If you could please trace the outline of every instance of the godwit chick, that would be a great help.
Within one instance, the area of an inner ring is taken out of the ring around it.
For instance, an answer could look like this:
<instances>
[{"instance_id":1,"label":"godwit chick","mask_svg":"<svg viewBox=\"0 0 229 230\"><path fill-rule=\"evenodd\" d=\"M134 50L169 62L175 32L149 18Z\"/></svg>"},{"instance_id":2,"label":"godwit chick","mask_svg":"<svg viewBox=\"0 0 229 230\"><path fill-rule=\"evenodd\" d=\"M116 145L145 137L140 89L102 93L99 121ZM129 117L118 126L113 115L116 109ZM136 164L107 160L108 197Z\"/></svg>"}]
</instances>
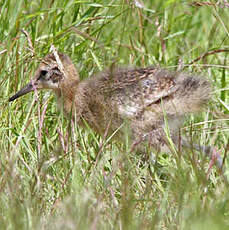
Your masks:
<instances>
[{"instance_id":1,"label":"godwit chick","mask_svg":"<svg viewBox=\"0 0 229 230\"><path fill-rule=\"evenodd\" d=\"M19 97L36 89L52 89L56 95L59 102L63 107L66 114L73 114L75 118L80 125L84 125L86 120L90 127L102 136L106 133L110 135L116 132L115 136L122 140L123 136L128 133L131 139L132 145L137 148L141 148L147 143L154 149L159 151L167 146L167 139L165 133L165 125L167 121L171 137L176 145L178 142L178 130L182 123L185 114L202 110L204 105L209 101L212 90L209 81L202 77L176 72L172 72L153 67L130 69L122 69L116 68L105 71L82 81L79 80L79 76L75 67L71 60L67 55L59 53L50 53L43 59L38 68L33 79L23 88L8 100L12 101Z\"/></svg>"}]
</instances>

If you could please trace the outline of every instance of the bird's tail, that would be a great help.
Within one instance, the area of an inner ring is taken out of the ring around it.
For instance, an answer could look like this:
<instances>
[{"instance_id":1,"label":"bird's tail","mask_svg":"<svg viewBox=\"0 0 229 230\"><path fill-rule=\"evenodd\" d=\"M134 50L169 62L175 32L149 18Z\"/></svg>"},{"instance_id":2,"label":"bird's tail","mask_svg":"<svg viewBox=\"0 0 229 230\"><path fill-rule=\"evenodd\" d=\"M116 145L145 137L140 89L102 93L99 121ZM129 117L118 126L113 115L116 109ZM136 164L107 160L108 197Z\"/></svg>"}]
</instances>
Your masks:
<instances>
[{"instance_id":1,"label":"bird's tail","mask_svg":"<svg viewBox=\"0 0 229 230\"><path fill-rule=\"evenodd\" d=\"M212 87L210 83L206 78L198 76L189 76L191 75L186 76L185 74L180 74L177 79L177 82L178 88L175 94L173 99L173 103L177 112L182 115L183 114L193 112L197 112L203 110L205 105L208 103L211 98L212 94Z\"/></svg>"}]
</instances>

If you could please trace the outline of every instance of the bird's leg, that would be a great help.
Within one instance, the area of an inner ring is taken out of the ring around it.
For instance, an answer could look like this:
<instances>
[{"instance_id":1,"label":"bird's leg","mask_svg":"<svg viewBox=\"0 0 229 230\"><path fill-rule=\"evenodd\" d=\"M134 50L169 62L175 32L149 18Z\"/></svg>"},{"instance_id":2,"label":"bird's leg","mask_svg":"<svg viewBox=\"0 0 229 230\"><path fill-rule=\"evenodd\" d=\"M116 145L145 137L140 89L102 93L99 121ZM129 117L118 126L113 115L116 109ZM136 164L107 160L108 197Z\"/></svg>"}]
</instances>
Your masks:
<instances>
[{"instance_id":1,"label":"bird's leg","mask_svg":"<svg viewBox=\"0 0 229 230\"><path fill-rule=\"evenodd\" d=\"M222 175L225 171L223 163L225 163L224 162L220 154L220 150L219 152L216 147L208 146L204 146L196 144L190 143L182 138L181 142L182 146L182 147L189 148L193 148L193 149L202 153L204 157L208 157L210 159L210 163L209 168L210 170L214 164L215 164L217 168L220 172Z\"/></svg>"},{"instance_id":2,"label":"bird's leg","mask_svg":"<svg viewBox=\"0 0 229 230\"><path fill-rule=\"evenodd\" d=\"M165 146L166 144L165 139L162 132L162 129L155 129L155 130L139 135L134 136L132 143L131 150L132 151L136 151L140 153L143 155L143 159L142 157L143 162L147 162L150 175L153 177L153 172L157 166L157 161L159 153L160 155L161 150L161 146Z\"/></svg>"},{"instance_id":3,"label":"bird's leg","mask_svg":"<svg viewBox=\"0 0 229 230\"><path fill-rule=\"evenodd\" d=\"M205 155L203 156L209 157L210 161L210 166L211 168L214 163L218 169L223 170L223 160L219 152L216 147L206 146L195 145L195 149L198 151L200 151Z\"/></svg>"}]
</instances>

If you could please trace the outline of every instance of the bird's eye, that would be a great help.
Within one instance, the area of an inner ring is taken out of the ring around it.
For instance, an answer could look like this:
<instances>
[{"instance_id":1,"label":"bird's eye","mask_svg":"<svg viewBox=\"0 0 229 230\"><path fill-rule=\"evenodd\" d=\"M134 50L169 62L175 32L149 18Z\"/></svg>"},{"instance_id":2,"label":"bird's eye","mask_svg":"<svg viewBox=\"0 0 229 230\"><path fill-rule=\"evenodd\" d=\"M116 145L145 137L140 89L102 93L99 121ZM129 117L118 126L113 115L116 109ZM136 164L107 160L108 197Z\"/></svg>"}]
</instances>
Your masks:
<instances>
[{"instance_id":1,"label":"bird's eye","mask_svg":"<svg viewBox=\"0 0 229 230\"><path fill-rule=\"evenodd\" d=\"M40 76L44 77L47 73L47 71L45 70L41 70L40 75Z\"/></svg>"}]
</instances>

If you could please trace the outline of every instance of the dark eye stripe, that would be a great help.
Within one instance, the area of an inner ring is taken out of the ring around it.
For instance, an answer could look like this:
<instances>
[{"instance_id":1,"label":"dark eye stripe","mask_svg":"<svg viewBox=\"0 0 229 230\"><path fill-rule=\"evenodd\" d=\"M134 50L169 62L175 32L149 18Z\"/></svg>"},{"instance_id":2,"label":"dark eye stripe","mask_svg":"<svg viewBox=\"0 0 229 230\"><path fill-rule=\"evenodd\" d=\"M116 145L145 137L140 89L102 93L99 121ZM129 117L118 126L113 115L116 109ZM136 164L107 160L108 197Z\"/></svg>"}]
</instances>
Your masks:
<instances>
[{"instance_id":1,"label":"dark eye stripe","mask_svg":"<svg viewBox=\"0 0 229 230\"><path fill-rule=\"evenodd\" d=\"M53 69L51 70L56 71L60 72L60 71L58 67L51 68Z\"/></svg>"}]
</instances>

